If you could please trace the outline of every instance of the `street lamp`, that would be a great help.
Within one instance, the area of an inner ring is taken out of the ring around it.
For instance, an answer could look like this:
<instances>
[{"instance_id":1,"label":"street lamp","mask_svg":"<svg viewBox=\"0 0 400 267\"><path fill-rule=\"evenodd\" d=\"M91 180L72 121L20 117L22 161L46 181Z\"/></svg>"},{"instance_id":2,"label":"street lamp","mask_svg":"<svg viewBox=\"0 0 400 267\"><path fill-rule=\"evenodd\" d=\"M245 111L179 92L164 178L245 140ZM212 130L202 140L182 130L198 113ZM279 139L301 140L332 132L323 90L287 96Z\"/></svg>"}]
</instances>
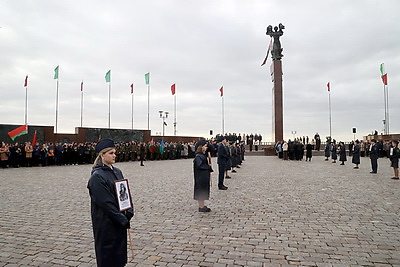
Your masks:
<instances>
[{"instance_id":1,"label":"street lamp","mask_svg":"<svg viewBox=\"0 0 400 267\"><path fill-rule=\"evenodd\" d=\"M167 119L168 117L169 112L165 111L159 111L160 118L162 119L162 128L163 126L162 130L163 128L162 136L166 135L165 134L165 126L167 126L167 123L165 121L166 117Z\"/></svg>"},{"instance_id":2,"label":"street lamp","mask_svg":"<svg viewBox=\"0 0 400 267\"><path fill-rule=\"evenodd\" d=\"M295 136L297 132L295 131L291 131L291 132L293 135L293 142L295 140Z\"/></svg>"}]
</instances>

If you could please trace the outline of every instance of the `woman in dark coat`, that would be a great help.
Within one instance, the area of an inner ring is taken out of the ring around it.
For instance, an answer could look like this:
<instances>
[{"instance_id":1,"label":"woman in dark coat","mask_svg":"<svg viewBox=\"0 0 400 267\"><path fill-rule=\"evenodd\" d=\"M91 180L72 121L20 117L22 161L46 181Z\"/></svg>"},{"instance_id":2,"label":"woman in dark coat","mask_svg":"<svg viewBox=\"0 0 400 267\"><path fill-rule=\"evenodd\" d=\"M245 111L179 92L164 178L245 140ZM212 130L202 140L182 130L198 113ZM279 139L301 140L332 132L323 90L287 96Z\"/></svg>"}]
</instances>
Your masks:
<instances>
[{"instance_id":1,"label":"woman in dark coat","mask_svg":"<svg viewBox=\"0 0 400 267\"><path fill-rule=\"evenodd\" d=\"M330 156L331 146L331 142L327 142L325 148L325 152L324 150L325 154L325 161L328 161Z\"/></svg>"},{"instance_id":2,"label":"woman in dark coat","mask_svg":"<svg viewBox=\"0 0 400 267\"><path fill-rule=\"evenodd\" d=\"M392 146L390 150L390 155L391 167L393 167L394 171L394 177L391 179L399 180L399 167L398 163L399 163L400 152L398 146L398 142L399 141L396 140L392 141Z\"/></svg>"},{"instance_id":3,"label":"woman in dark coat","mask_svg":"<svg viewBox=\"0 0 400 267\"><path fill-rule=\"evenodd\" d=\"M344 162L347 161L346 152L346 148L344 142L339 142L339 156L340 154L339 161L343 162L340 165L345 165L345 163Z\"/></svg>"},{"instance_id":4,"label":"woman in dark coat","mask_svg":"<svg viewBox=\"0 0 400 267\"><path fill-rule=\"evenodd\" d=\"M355 143L355 145L352 152L352 163L356 165L354 168L355 169L359 169L360 160L360 156L361 156L359 140L356 140Z\"/></svg>"},{"instance_id":5,"label":"woman in dark coat","mask_svg":"<svg viewBox=\"0 0 400 267\"><path fill-rule=\"evenodd\" d=\"M207 142L204 140L200 140L196 145L196 155L193 161L194 177L194 199L198 201L199 207L199 212L209 212L212 210L205 205L205 200L209 200L210 188L210 172L212 172L212 169L208 162L207 156L206 156L205 152L207 149Z\"/></svg>"},{"instance_id":6,"label":"woman in dark coat","mask_svg":"<svg viewBox=\"0 0 400 267\"><path fill-rule=\"evenodd\" d=\"M99 154L95 161L91 176L87 186L91 199L91 213L95 247L97 266L102 267L118 267L125 266L127 262L127 231L130 227L130 221L134 212L132 208L122 212L119 209L114 181L124 179L121 170L111 165L115 163L116 153L114 142L110 139L102 139L96 146L96 150Z\"/></svg>"},{"instance_id":7,"label":"woman in dark coat","mask_svg":"<svg viewBox=\"0 0 400 267\"><path fill-rule=\"evenodd\" d=\"M333 140L333 142L331 144L331 150L332 156L331 154L332 162L332 163L336 163L337 157L337 146L335 140Z\"/></svg>"},{"instance_id":8,"label":"woman in dark coat","mask_svg":"<svg viewBox=\"0 0 400 267\"><path fill-rule=\"evenodd\" d=\"M306 162L307 160L311 161L312 155L312 146L309 142L306 146Z\"/></svg>"}]
</instances>

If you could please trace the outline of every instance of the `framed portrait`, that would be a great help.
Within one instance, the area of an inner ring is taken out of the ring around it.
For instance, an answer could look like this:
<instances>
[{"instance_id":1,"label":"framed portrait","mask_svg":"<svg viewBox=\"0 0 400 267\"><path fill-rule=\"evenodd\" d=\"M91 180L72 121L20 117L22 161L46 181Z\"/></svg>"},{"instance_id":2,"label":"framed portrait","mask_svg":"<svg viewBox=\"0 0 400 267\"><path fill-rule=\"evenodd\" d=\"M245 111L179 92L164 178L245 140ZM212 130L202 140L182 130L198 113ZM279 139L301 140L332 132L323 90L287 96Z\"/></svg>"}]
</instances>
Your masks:
<instances>
[{"instance_id":1,"label":"framed portrait","mask_svg":"<svg viewBox=\"0 0 400 267\"><path fill-rule=\"evenodd\" d=\"M127 179L121 179L123 180L118 180L114 181L117 198L118 206L119 204L119 209L120 211L124 211L128 209L133 208L131 195Z\"/></svg>"}]
</instances>

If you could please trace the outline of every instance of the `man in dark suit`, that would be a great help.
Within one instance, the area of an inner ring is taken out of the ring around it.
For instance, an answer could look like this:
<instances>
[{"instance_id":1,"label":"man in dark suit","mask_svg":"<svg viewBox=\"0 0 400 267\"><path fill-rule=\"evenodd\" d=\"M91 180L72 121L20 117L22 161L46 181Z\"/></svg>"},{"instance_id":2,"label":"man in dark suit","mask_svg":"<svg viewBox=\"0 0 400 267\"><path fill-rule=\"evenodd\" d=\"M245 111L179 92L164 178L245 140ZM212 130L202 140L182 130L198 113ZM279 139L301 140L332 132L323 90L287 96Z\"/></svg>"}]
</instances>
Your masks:
<instances>
[{"instance_id":1,"label":"man in dark suit","mask_svg":"<svg viewBox=\"0 0 400 267\"><path fill-rule=\"evenodd\" d=\"M217 161L219 173L218 180L218 186L219 190L226 190L229 188L224 185L224 178L225 172L227 169L228 164L229 156L225 147L227 144L226 138L222 136L220 136L217 141L219 143L218 146L218 156Z\"/></svg>"},{"instance_id":2,"label":"man in dark suit","mask_svg":"<svg viewBox=\"0 0 400 267\"><path fill-rule=\"evenodd\" d=\"M370 142L370 155L372 171L369 173L377 173L378 166L379 150L378 146L376 144L376 140L374 139L373 138Z\"/></svg>"}]
</instances>

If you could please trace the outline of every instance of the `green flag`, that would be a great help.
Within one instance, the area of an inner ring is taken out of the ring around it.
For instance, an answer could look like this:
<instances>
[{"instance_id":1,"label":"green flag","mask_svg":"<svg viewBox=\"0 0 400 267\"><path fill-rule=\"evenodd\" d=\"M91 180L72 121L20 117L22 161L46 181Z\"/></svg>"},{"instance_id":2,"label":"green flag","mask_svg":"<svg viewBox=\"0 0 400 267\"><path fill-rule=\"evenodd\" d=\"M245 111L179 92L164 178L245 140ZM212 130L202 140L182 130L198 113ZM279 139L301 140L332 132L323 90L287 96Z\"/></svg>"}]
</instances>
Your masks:
<instances>
[{"instance_id":1,"label":"green flag","mask_svg":"<svg viewBox=\"0 0 400 267\"><path fill-rule=\"evenodd\" d=\"M58 79L59 71L59 66L58 66L53 70L55 71L54 78L54 79Z\"/></svg>"},{"instance_id":2,"label":"green flag","mask_svg":"<svg viewBox=\"0 0 400 267\"><path fill-rule=\"evenodd\" d=\"M149 85L150 77L150 73L146 73L145 76L146 85Z\"/></svg>"},{"instance_id":3,"label":"green flag","mask_svg":"<svg viewBox=\"0 0 400 267\"><path fill-rule=\"evenodd\" d=\"M384 72L384 63L381 63L380 68L381 75L382 77L385 73Z\"/></svg>"},{"instance_id":4,"label":"green flag","mask_svg":"<svg viewBox=\"0 0 400 267\"><path fill-rule=\"evenodd\" d=\"M111 70L110 70L106 73L105 78L106 82L110 82L111 76Z\"/></svg>"}]
</instances>

